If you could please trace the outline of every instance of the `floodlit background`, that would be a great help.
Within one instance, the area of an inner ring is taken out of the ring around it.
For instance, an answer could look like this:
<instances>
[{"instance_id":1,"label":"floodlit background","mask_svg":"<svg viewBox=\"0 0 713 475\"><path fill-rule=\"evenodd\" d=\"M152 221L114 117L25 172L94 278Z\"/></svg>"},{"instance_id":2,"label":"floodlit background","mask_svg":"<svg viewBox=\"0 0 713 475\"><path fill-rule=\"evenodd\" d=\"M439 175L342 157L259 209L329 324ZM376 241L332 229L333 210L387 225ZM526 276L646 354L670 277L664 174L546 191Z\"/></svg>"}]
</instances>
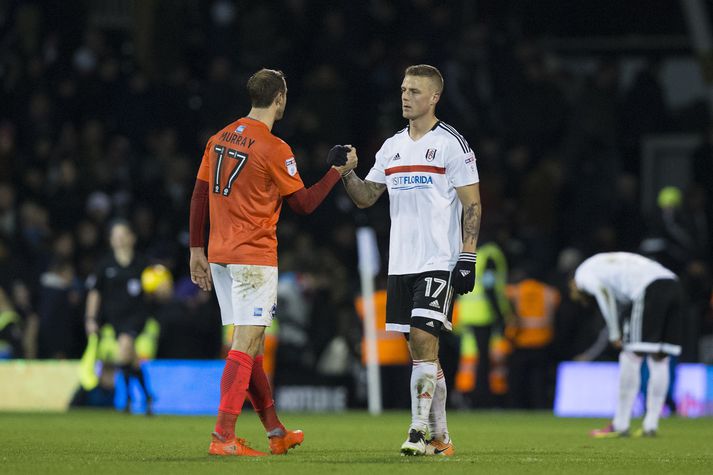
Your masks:
<instances>
[{"instance_id":1,"label":"floodlit background","mask_svg":"<svg viewBox=\"0 0 713 475\"><path fill-rule=\"evenodd\" d=\"M534 343L510 338L503 322L468 322L469 309L460 305L458 331L442 339L442 355L453 407L552 408L556 401L572 415L587 415L566 404L582 400L566 390L598 376L605 387L617 373L588 362L557 364L573 360L614 361L612 349L593 349L604 323L594 310L579 309L568 300L565 277L581 259L599 251L626 250L650 255L679 274L686 290L685 337L679 377L669 409L696 416L712 412L713 360L712 268L713 264L713 6L703 0L566 2L562 1L325 1L287 0L270 2L176 0L0 1L0 355L0 409L65 409L81 386L87 392L75 404L121 406L127 390L111 374L111 338L98 381L80 380L87 341L84 332L84 281L107 250L106 225L113 217L126 217L136 228L140 252L171 269L175 286L168 301L147 296L156 325L146 331L140 347L157 400L157 411L181 413L164 393L177 380L197 413L215 407L224 341L215 296L201 293L187 280L188 205L203 147L209 135L250 110L244 87L248 77L262 66L284 70L290 91L287 113L273 131L293 147L301 175L308 186L324 174L326 152L336 142L356 145L360 159L359 176L365 176L382 141L406 125L399 110L399 88L405 66L421 63L436 65L445 77L445 90L436 113L463 134L478 157L484 213L479 242L501 249L510 299L516 299L526 278L552 287L561 298L548 315L548 334ZM355 209L339 184L313 216L299 217L285 208L278 229L280 264L279 323L270 336L270 358L278 408L328 410L366 406L355 233L358 226L371 226L376 232L382 266L375 285L383 289L387 258L389 221L387 197L365 212ZM381 355L385 407L408 407L409 362ZM99 372L102 362L89 361L89 368Z\"/></svg>"}]
</instances>

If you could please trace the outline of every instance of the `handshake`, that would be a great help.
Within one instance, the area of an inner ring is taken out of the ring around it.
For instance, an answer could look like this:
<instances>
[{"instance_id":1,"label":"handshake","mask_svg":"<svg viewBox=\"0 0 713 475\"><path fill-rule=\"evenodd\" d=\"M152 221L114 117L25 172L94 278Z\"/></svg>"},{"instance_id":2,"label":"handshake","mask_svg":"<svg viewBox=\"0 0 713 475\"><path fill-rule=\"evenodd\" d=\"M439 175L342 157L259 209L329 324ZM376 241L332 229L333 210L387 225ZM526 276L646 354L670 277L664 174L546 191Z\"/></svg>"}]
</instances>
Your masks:
<instances>
[{"instance_id":1,"label":"handshake","mask_svg":"<svg viewBox=\"0 0 713 475\"><path fill-rule=\"evenodd\" d=\"M329 152L326 160L328 165L332 166L343 176L344 176L353 170L358 165L358 159L355 148L349 145L335 145Z\"/></svg>"}]
</instances>

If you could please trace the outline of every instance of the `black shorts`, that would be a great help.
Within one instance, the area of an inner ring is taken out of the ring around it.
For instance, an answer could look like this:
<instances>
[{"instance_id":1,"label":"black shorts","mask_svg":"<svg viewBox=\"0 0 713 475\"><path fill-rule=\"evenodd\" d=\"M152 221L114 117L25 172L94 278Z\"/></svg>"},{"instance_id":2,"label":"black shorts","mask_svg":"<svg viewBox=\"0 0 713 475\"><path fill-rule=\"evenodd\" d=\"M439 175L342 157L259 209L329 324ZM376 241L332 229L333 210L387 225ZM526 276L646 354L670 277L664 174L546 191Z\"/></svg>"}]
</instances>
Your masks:
<instances>
[{"instance_id":1,"label":"black shorts","mask_svg":"<svg viewBox=\"0 0 713 475\"><path fill-rule=\"evenodd\" d=\"M641 297L633 302L631 313L622 323L623 345L625 350L630 351L651 354L663 353L676 356L681 354L682 326L682 315L683 295L681 287L677 280L669 279L659 279L648 285Z\"/></svg>"},{"instance_id":2,"label":"black shorts","mask_svg":"<svg viewBox=\"0 0 713 475\"><path fill-rule=\"evenodd\" d=\"M388 275L387 291L386 330L409 333L411 326L424 330L437 336L441 329L451 330L453 288L450 284L450 271L430 271L417 274L395 275Z\"/></svg>"}]
</instances>

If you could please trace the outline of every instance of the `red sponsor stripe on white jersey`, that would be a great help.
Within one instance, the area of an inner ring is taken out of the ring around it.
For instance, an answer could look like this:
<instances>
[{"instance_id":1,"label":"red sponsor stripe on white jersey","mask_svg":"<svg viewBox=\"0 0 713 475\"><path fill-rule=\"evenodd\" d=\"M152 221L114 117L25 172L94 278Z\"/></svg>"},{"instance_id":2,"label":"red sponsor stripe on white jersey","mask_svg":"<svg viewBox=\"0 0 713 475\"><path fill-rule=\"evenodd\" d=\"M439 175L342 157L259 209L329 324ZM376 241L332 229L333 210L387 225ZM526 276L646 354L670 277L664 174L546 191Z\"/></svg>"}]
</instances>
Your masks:
<instances>
[{"instance_id":1,"label":"red sponsor stripe on white jersey","mask_svg":"<svg viewBox=\"0 0 713 475\"><path fill-rule=\"evenodd\" d=\"M445 174L445 168L441 167L422 165L414 165L410 166L400 166L388 168L384 171L386 176L396 173L421 172L440 174Z\"/></svg>"}]
</instances>

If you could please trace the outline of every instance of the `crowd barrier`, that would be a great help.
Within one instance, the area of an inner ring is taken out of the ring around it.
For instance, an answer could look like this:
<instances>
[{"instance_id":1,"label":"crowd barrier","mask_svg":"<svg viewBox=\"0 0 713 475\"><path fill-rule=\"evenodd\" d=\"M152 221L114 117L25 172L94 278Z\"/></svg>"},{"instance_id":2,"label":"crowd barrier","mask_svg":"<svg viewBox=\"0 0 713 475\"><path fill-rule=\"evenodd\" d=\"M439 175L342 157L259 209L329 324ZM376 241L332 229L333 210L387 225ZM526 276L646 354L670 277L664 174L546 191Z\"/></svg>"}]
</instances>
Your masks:
<instances>
[{"instance_id":1,"label":"crowd barrier","mask_svg":"<svg viewBox=\"0 0 713 475\"><path fill-rule=\"evenodd\" d=\"M606 362L566 362L559 365L558 370L554 409L555 415L565 417L611 417L614 413L617 401L618 383L618 364ZM688 417L713 416L713 367L702 364L684 364L676 365L673 381L672 394L678 415ZM634 416L639 417L644 411L644 396L640 393L634 406Z\"/></svg>"},{"instance_id":2,"label":"crowd barrier","mask_svg":"<svg viewBox=\"0 0 713 475\"><path fill-rule=\"evenodd\" d=\"M79 386L79 361L40 361L8 360L0 362L0 411L65 411ZM144 364L148 382L155 397L154 409L157 414L198 415L214 415L219 399L219 384L224 364L224 360L155 360ZM555 415L563 417L612 417L616 403L618 386L618 364L603 362L567 362L559 364L554 408ZM678 364L672 392L678 414L687 417L713 416L713 367L700 364ZM277 387L275 394L276 405L282 410L296 411L332 412L346 410L349 404L348 389L343 386L326 384L322 385L294 385ZM126 389L121 378L117 375L114 402L116 408L124 408L126 401ZM144 402L136 385L132 383L132 411L139 413L144 411ZM635 407L635 416L643 412L643 398L640 394Z\"/></svg>"}]
</instances>

